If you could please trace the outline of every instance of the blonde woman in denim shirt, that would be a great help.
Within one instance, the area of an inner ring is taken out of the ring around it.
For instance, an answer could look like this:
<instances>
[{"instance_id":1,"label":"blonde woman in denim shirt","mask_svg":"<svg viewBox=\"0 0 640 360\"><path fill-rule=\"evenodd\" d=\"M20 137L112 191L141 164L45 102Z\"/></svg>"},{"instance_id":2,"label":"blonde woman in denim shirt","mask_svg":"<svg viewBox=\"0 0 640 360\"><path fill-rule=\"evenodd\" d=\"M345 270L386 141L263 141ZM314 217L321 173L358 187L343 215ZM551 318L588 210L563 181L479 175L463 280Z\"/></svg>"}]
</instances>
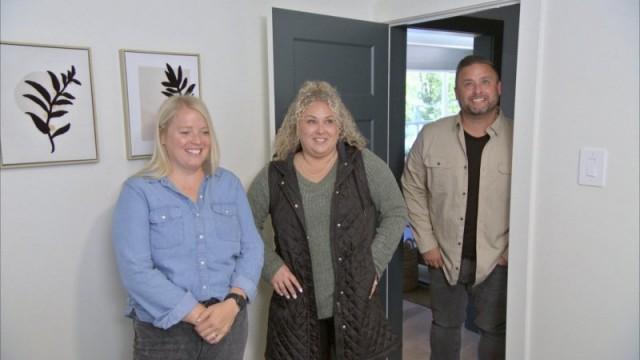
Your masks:
<instances>
[{"instance_id":1,"label":"blonde woman in denim shirt","mask_svg":"<svg viewBox=\"0 0 640 360\"><path fill-rule=\"evenodd\" d=\"M113 224L113 242L122 282L128 293L127 315L133 319L135 333L134 346L134 359L242 359L247 339L248 326L245 304L254 297L263 261L263 243L256 229L243 187L237 177L227 170L218 167L219 153L209 113L201 100L192 96L174 96L165 101L159 110L154 153L148 165L124 184L115 210Z\"/></svg>"}]
</instances>

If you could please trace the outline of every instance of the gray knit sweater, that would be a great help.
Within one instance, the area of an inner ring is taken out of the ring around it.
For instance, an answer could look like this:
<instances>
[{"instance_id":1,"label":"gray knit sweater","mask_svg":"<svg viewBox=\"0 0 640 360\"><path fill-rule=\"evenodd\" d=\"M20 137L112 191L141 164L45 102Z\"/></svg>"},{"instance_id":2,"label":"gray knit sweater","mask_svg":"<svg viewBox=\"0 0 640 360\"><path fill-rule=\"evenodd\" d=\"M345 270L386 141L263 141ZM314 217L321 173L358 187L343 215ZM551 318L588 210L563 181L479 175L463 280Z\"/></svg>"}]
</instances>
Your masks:
<instances>
[{"instance_id":1,"label":"gray knit sweater","mask_svg":"<svg viewBox=\"0 0 640 360\"><path fill-rule=\"evenodd\" d=\"M335 164L333 168L319 183L310 182L298 173L298 183L301 193L307 229L314 281L315 296L319 319L331 317L333 313L334 276L329 236L329 231L331 196L335 182L336 170ZM362 153L368 183L373 201L378 211L378 225L372 247L372 255L378 274L383 272L395 250L407 221L407 213L401 193L393 175L387 165L371 151L364 149ZM261 231L268 215L269 207L268 164L255 178L248 191L248 197L257 226ZM265 244L265 255L262 276L269 283L276 272L283 264L282 259L276 254L273 239L263 237Z\"/></svg>"}]
</instances>

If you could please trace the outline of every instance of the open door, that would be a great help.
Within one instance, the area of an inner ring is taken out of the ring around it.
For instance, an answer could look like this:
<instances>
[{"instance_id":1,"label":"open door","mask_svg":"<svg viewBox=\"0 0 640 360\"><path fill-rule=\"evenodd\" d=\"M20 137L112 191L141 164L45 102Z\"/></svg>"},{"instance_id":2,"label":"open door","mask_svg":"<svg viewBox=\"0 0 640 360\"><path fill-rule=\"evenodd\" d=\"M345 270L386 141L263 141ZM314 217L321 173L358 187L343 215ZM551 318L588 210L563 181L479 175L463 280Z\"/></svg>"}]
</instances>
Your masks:
<instances>
[{"instance_id":1,"label":"open door","mask_svg":"<svg viewBox=\"0 0 640 360\"><path fill-rule=\"evenodd\" d=\"M388 120L388 24L383 24L300 12L274 8L272 17L273 29L274 85L276 129L280 127L285 114L299 87L306 80L326 80L337 88L343 100L352 113L362 133L369 141L369 148L385 161L389 161ZM401 263L396 253L387 270L382 276L379 292L387 311L387 315L395 332L402 337L402 306ZM396 354L391 354L390 359L401 359L401 350Z\"/></svg>"},{"instance_id":2,"label":"open door","mask_svg":"<svg viewBox=\"0 0 640 360\"><path fill-rule=\"evenodd\" d=\"M388 26L384 24L306 13L274 8L273 13L274 75L276 130L280 126L289 105L301 84L306 80L325 80L337 88L363 134L369 141L369 148L386 161L387 153L387 84Z\"/></svg>"}]
</instances>

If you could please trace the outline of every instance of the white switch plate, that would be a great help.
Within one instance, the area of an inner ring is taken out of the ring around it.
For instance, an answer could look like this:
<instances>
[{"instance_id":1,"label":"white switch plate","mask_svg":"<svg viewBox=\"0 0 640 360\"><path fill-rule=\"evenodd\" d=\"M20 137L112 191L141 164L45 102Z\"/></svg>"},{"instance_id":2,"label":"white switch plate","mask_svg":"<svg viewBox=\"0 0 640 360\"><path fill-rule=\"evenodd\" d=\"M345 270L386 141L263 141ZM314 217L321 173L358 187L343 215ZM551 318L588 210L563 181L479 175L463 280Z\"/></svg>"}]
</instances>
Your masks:
<instances>
[{"instance_id":1,"label":"white switch plate","mask_svg":"<svg viewBox=\"0 0 640 360\"><path fill-rule=\"evenodd\" d=\"M607 150L599 148L589 148L585 147L580 149L579 164L579 169L578 184L589 186L604 187L606 183L607 155Z\"/></svg>"}]
</instances>

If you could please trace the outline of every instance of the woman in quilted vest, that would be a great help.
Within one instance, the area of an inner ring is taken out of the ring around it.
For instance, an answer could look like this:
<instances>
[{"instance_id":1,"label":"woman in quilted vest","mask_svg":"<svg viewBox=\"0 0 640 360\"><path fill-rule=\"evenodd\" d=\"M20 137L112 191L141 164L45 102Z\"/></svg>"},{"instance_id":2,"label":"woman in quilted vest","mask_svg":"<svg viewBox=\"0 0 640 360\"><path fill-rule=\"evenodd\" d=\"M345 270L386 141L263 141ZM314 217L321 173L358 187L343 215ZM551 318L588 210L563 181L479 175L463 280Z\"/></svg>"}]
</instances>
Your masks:
<instances>
[{"instance_id":1,"label":"woman in quilted vest","mask_svg":"<svg viewBox=\"0 0 640 360\"><path fill-rule=\"evenodd\" d=\"M273 239L265 239L265 263L262 276L273 288L269 311L266 359L382 359L400 345L398 336L391 331L376 291L378 280L396 248L407 220L405 205L395 179L387 165L369 150L352 117L334 88L324 81L309 81L304 83L290 107L276 138L274 159L259 173L249 189L249 200L259 229L270 214L274 234Z\"/></svg>"}]
</instances>

